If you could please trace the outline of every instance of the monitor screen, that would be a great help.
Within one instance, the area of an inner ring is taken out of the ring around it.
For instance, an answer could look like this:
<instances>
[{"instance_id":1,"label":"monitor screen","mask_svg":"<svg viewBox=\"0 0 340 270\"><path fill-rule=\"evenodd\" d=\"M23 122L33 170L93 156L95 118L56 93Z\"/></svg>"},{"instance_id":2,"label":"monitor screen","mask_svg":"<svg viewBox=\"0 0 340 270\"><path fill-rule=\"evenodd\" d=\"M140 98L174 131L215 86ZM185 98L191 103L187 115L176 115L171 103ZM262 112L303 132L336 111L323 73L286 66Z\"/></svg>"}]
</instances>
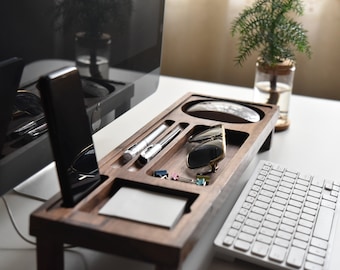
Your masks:
<instances>
[{"instance_id":1,"label":"monitor screen","mask_svg":"<svg viewBox=\"0 0 340 270\"><path fill-rule=\"evenodd\" d=\"M25 64L20 83L20 89L28 90L34 94L39 95L35 85L39 77L66 66L76 66L81 73L83 79L84 95L90 121L94 132L103 127L122 113L134 106L154 92L158 86L160 70L164 8L164 0L102 0L98 1L68 0L37 0L33 1L17 0L0 2L0 21L1 25L0 38L0 61L13 57L21 57ZM11 144L10 150L0 160L0 195L14 187L53 161L49 145L48 136L46 132L38 138L34 138L34 142ZM101 37L99 44L96 40L96 57L92 58L93 43L87 40L91 39ZM103 57L107 66L107 73L101 71L105 65L99 61ZM19 121L24 122L30 120L27 114ZM33 120L41 121L41 116L37 115ZM20 90L20 95L26 94ZM32 152L36 158L32 159ZM7 181L6 186L1 183Z\"/></svg>"}]
</instances>

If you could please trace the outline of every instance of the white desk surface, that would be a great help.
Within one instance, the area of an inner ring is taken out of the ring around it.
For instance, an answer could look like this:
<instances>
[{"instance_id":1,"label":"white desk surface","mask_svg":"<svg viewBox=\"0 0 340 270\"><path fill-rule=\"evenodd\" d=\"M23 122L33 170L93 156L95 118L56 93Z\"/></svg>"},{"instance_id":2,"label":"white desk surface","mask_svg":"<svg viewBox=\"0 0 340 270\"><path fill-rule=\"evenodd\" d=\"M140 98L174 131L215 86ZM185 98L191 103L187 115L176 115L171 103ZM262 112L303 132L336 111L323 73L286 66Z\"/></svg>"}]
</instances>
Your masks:
<instances>
[{"instance_id":1,"label":"white desk surface","mask_svg":"<svg viewBox=\"0 0 340 270\"><path fill-rule=\"evenodd\" d=\"M339 125L340 109L340 102L292 95L290 109L291 127L286 131L274 134L271 149L266 152L258 154L240 179L239 184L209 228L196 247L184 263L183 268L195 270L202 269L216 270L223 269L262 269L243 262L226 262L213 257L213 240L218 230L252 170L260 159L265 159L295 168L302 171L324 176L334 179L340 179L339 153L340 147L340 129ZM98 132L93 136L98 159L103 157L127 138L137 131L174 102L188 92L202 93L214 96L245 100L252 100L252 90L233 86L223 85L161 76L159 89L151 96ZM26 243L18 235L11 224L3 203L1 200L0 205L0 270L31 270L36 269L34 246ZM154 265L133 261L128 259L78 248L65 252L66 270L116 269L154 269ZM29 215L42 203L12 192L5 195L20 231L27 237L34 241L36 240L28 235ZM40 178L45 182L48 190L50 184L52 191L57 181L53 163L32 178Z\"/></svg>"}]
</instances>

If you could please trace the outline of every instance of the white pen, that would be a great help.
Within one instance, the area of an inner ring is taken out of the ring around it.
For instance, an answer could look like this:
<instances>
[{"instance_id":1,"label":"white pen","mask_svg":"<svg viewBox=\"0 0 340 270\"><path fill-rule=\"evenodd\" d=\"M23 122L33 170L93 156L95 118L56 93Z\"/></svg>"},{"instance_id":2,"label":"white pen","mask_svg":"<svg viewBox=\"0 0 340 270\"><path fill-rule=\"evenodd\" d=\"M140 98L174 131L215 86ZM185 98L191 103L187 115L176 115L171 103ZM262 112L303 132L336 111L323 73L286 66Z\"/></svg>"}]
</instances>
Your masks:
<instances>
[{"instance_id":1,"label":"white pen","mask_svg":"<svg viewBox=\"0 0 340 270\"><path fill-rule=\"evenodd\" d=\"M138 159L138 160L141 165L145 165L147 163L155 156L171 141L182 131L182 127L178 127L175 129L170 133L162 140L158 143L156 144L150 145L142 151Z\"/></svg>"},{"instance_id":2,"label":"white pen","mask_svg":"<svg viewBox=\"0 0 340 270\"><path fill-rule=\"evenodd\" d=\"M125 163L129 161L142 151L156 138L164 131L168 128L168 125L166 124L162 124L156 129L141 141L129 147L123 154L122 158Z\"/></svg>"}]
</instances>

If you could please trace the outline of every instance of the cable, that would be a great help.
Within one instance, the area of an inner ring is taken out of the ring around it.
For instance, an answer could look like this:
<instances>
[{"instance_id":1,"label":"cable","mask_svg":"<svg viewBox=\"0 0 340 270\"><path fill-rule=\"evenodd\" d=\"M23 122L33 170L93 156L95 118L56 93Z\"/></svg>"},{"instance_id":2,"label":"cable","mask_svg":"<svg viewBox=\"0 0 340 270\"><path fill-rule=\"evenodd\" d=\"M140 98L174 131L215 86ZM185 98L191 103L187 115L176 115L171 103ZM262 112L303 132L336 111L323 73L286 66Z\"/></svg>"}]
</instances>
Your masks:
<instances>
[{"instance_id":1,"label":"cable","mask_svg":"<svg viewBox=\"0 0 340 270\"><path fill-rule=\"evenodd\" d=\"M6 198L5 200L5 196L1 196L1 198L3 201L7 212L13 227L19 236L26 242L32 245L36 246L36 242L33 241L29 239L22 234L18 228L18 227L15 221L11 210L8 204Z\"/></svg>"},{"instance_id":2,"label":"cable","mask_svg":"<svg viewBox=\"0 0 340 270\"><path fill-rule=\"evenodd\" d=\"M0 248L0 250L9 250L7 251L14 250L34 250L37 244L33 241L24 236L20 231L17 225L12 212L6 199L4 195L0 197L4 203L5 207L6 210L10 219L12 225L18 235L26 242L34 246L35 247L25 248ZM88 268L84 255L77 251L71 249L76 247L77 246L69 245L64 245L64 250L78 255L80 256L82 261L83 261L84 269L87 270Z\"/></svg>"}]
</instances>

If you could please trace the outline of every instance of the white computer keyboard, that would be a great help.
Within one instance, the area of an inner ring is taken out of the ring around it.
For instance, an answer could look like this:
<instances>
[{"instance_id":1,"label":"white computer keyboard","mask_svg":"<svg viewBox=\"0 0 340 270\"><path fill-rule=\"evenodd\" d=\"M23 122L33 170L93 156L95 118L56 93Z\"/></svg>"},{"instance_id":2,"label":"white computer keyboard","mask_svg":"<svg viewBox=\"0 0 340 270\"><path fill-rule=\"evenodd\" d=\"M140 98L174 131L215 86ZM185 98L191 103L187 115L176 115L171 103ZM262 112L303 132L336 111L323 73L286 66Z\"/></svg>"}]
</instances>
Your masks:
<instances>
[{"instance_id":1,"label":"white computer keyboard","mask_svg":"<svg viewBox=\"0 0 340 270\"><path fill-rule=\"evenodd\" d=\"M328 267L339 209L338 196L340 188L340 184L322 178L303 173L266 161L260 161L218 234L215 240L216 253L220 257L237 258L245 260L273 269L328 269Z\"/></svg>"}]
</instances>

